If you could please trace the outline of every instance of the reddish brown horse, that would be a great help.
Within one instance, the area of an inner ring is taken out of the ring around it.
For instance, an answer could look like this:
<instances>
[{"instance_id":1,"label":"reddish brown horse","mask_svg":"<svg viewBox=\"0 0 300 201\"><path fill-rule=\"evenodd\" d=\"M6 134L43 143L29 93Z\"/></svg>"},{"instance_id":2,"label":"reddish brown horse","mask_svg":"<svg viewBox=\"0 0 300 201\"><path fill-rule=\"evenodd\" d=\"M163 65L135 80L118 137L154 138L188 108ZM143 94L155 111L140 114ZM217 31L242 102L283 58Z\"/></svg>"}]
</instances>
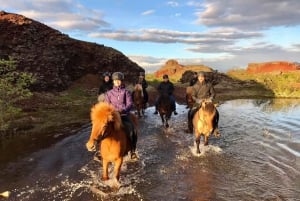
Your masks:
<instances>
[{"instance_id":1,"label":"reddish brown horse","mask_svg":"<svg viewBox=\"0 0 300 201\"><path fill-rule=\"evenodd\" d=\"M202 101L200 109L196 112L193 118L193 124L195 136L195 140L196 144L197 154L200 154L200 147L199 149L201 135L205 136L204 137L204 146L208 145L208 140L209 136L213 133L214 130L216 125L214 125L215 123L214 119L217 114L216 106L210 101L212 100L206 100ZM215 136L218 137L220 136Z\"/></svg>"},{"instance_id":2,"label":"reddish brown horse","mask_svg":"<svg viewBox=\"0 0 300 201\"><path fill-rule=\"evenodd\" d=\"M137 112L137 114L140 118L143 114L144 115L145 104L144 100L144 96L142 86L141 84L136 84L134 88L133 95L133 100L134 106Z\"/></svg>"},{"instance_id":3,"label":"reddish brown horse","mask_svg":"<svg viewBox=\"0 0 300 201\"><path fill-rule=\"evenodd\" d=\"M186 101L187 107L191 109L193 106L195 102L192 97L192 92L193 88L192 86L188 86L186 89Z\"/></svg>"},{"instance_id":4,"label":"reddish brown horse","mask_svg":"<svg viewBox=\"0 0 300 201\"><path fill-rule=\"evenodd\" d=\"M86 144L86 148L90 151L94 151L96 148L95 141L100 140L99 147L102 159L103 170L102 177L103 180L108 180L108 166L110 162L114 164L114 178L119 180L120 173L120 169L123 162L123 158L131 149L131 145L129 140L124 130L120 114L115 109L112 105L105 102L100 102L93 106L91 110L92 131L89 139ZM133 116L131 117L136 127L137 125L137 119Z\"/></svg>"}]
</instances>

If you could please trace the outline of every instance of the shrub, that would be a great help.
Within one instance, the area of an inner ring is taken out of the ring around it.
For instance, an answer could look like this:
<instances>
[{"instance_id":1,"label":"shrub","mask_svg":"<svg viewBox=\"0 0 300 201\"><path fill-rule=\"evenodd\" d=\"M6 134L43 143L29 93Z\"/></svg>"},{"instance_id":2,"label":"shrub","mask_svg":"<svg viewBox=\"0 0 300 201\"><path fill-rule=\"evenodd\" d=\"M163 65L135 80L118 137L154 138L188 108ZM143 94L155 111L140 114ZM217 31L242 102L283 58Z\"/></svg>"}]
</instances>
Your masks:
<instances>
[{"instance_id":1,"label":"shrub","mask_svg":"<svg viewBox=\"0 0 300 201\"><path fill-rule=\"evenodd\" d=\"M9 123L13 118L15 116L21 112L21 109L16 106L17 102L25 99L30 97L32 94L28 87L36 80L34 76L30 73L22 72L18 72L16 69L16 65L15 61L11 59L7 60L0 59L0 133L5 132L8 127L9 127Z\"/></svg>"}]
</instances>

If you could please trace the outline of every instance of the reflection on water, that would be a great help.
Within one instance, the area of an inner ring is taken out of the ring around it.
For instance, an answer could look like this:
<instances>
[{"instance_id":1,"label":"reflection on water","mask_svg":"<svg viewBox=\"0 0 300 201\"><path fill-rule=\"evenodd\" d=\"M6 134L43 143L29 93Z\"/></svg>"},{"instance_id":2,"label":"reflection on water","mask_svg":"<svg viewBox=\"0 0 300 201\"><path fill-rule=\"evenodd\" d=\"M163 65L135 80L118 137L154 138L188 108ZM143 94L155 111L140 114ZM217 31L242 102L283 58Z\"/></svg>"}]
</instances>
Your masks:
<instances>
[{"instance_id":1,"label":"reflection on water","mask_svg":"<svg viewBox=\"0 0 300 201\"><path fill-rule=\"evenodd\" d=\"M219 125L222 136L220 139L211 137L208 147L201 146L202 153L198 158L195 154L194 136L183 131L187 126L187 111L183 105L178 105L178 115L171 118L170 129L164 130L159 116L153 114L153 108L148 108L145 116L140 121L138 148L139 161L135 162L126 159L121 171L121 187L119 191L115 191L110 188L112 181L104 183L99 179L101 174L101 167L98 162L92 160L93 156L85 150L84 144L88 137L90 131L90 127L84 129L75 136L71 136L52 146L29 155L16 162L5 164L0 176L0 191L11 190L12 194L10 200L148 200L162 200L166 201L183 200L193 201L202 200L222 201L233 200L253 201L258 200L281 200L296 201L300 199L300 100L290 99L267 99L263 100L235 100L222 103L218 108L220 115L220 121Z\"/></svg>"}]
</instances>

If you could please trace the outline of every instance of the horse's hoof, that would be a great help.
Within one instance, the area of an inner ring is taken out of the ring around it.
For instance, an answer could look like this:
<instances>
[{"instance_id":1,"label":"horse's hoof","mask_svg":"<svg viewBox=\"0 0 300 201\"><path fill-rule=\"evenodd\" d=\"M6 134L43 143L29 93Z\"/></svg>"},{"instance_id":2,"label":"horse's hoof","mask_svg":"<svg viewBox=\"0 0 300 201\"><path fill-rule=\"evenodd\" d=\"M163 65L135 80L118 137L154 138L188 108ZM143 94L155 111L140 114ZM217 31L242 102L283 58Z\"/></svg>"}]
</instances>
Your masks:
<instances>
[{"instance_id":1,"label":"horse's hoof","mask_svg":"<svg viewBox=\"0 0 300 201\"><path fill-rule=\"evenodd\" d=\"M110 179L106 176L102 176L101 180L104 181L106 181Z\"/></svg>"},{"instance_id":2,"label":"horse's hoof","mask_svg":"<svg viewBox=\"0 0 300 201\"><path fill-rule=\"evenodd\" d=\"M88 143L86 143L86 146L87 150L91 152L96 151L96 147L94 143L92 146Z\"/></svg>"},{"instance_id":3,"label":"horse's hoof","mask_svg":"<svg viewBox=\"0 0 300 201\"><path fill-rule=\"evenodd\" d=\"M134 151L132 154L131 152L131 159L136 160L138 159L137 155Z\"/></svg>"},{"instance_id":4,"label":"horse's hoof","mask_svg":"<svg viewBox=\"0 0 300 201\"><path fill-rule=\"evenodd\" d=\"M102 158L97 151L96 154L95 154L93 159L96 160L94 161L102 162Z\"/></svg>"}]
</instances>

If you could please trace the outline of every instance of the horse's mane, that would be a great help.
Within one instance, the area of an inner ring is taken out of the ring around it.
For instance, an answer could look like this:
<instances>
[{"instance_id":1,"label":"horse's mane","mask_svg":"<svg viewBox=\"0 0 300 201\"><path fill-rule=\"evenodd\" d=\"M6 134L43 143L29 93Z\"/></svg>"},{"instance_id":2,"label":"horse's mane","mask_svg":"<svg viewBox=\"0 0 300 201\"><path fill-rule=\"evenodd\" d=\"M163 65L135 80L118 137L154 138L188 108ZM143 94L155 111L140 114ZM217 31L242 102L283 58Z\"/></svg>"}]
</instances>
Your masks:
<instances>
[{"instance_id":1,"label":"horse's mane","mask_svg":"<svg viewBox=\"0 0 300 201\"><path fill-rule=\"evenodd\" d=\"M110 104L106 102L99 102L92 107L91 112L91 120L94 127L95 125L95 128L99 128L102 127L110 122L114 122L114 126L115 130L119 130L121 128L122 124L121 118L119 112L116 111L113 105Z\"/></svg>"}]
</instances>

